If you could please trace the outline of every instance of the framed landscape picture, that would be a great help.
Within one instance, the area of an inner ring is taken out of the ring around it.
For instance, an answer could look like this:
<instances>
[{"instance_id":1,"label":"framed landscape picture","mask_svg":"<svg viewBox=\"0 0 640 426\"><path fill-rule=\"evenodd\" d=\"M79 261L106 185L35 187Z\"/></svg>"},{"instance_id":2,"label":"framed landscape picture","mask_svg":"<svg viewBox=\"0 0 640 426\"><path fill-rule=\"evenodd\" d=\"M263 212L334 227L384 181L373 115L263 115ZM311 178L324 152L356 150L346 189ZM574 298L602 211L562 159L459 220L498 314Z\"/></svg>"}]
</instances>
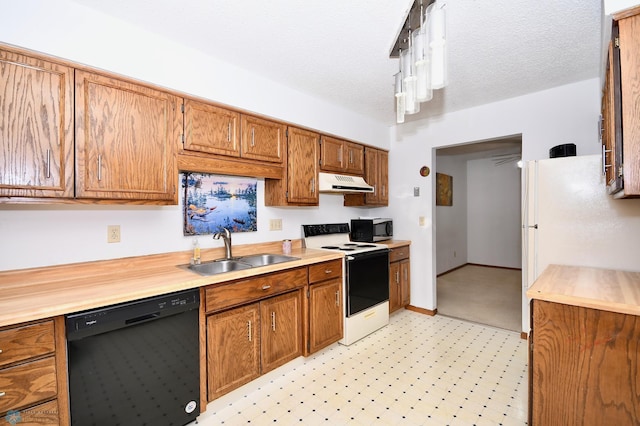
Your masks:
<instances>
[{"instance_id":1,"label":"framed landscape picture","mask_svg":"<svg viewBox=\"0 0 640 426\"><path fill-rule=\"evenodd\" d=\"M452 206L452 176L440 173L436 173L436 206Z\"/></svg>"},{"instance_id":2,"label":"framed landscape picture","mask_svg":"<svg viewBox=\"0 0 640 426\"><path fill-rule=\"evenodd\" d=\"M213 234L226 227L232 232L248 232L257 231L257 218L256 199L257 179L253 178L225 176L202 173L181 172L181 183L183 207L183 235L194 235Z\"/></svg>"}]
</instances>

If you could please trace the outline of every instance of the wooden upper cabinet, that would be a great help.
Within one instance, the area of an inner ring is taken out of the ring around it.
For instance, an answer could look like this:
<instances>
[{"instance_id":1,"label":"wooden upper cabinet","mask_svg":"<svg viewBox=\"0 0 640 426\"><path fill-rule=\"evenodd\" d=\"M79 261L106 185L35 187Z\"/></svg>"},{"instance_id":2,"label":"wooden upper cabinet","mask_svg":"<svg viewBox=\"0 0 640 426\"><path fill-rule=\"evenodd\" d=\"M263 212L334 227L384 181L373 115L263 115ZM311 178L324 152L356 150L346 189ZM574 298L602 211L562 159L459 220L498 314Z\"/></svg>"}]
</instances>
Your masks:
<instances>
[{"instance_id":1,"label":"wooden upper cabinet","mask_svg":"<svg viewBox=\"0 0 640 426\"><path fill-rule=\"evenodd\" d=\"M365 147L365 181L370 185L374 187L373 193L359 194L345 194L344 199L344 206L384 206L388 205L389 196L388 187L388 152L373 148Z\"/></svg>"},{"instance_id":2,"label":"wooden upper cabinet","mask_svg":"<svg viewBox=\"0 0 640 426\"><path fill-rule=\"evenodd\" d=\"M25 197L73 197L73 181L74 177L73 158L73 69L52 62L6 50L0 50L0 196Z\"/></svg>"},{"instance_id":3,"label":"wooden upper cabinet","mask_svg":"<svg viewBox=\"0 0 640 426\"><path fill-rule=\"evenodd\" d=\"M241 122L242 135L241 144L241 156L245 158L278 163L283 163L283 152L285 144L286 128L283 124L247 115L241 115Z\"/></svg>"},{"instance_id":4,"label":"wooden upper cabinet","mask_svg":"<svg viewBox=\"0 0 640 426\"><path fill-rule=\"evenodd\" d=\"M640 6L613 16L612 42L609 49L609 58L602 103L604 121L602 130L604 159L608 192L618 198L640 198L640 124L637 118L640 113L640 40L636 35L640 30Z\"/></svg>"},{"instance_id":5,"label":"wooden upper cabinet","mask_svg":"<svg viewBox=\"0 0 640 426\"><path fill-rule=\"evenodd\" d=\"M75 98L76 116L76 197L130 200L160 201L166 204L177 203L177 191L176 142L180 136L182 125L182 117L179 111L181 101L176 96L150 88L92 73L77 70Z\"/></svg>"},{"instance_id":6,"label":"wooden upper cabinet","mask_svg":"<svg viewBox=\"0 0 640 426\"><path fill-rule=\"evenodd\" d=\"M240 151L238 128L240 121L240 114L236 112L209 104L188 99L184 101L184 149L187 150L239 157Z\"/></svg>"},{"instance_id":7,"label":"wooden upper cabinet","mask_svg":"<svg viewBox=\"0 0 640 426\"><path fill-rule=\"evenodd\" d=\"M318 145L319 135L309 131L290 127L288 135L287 194L288 203L318 205L319 200L318 191L318 160Z\"/></svg>"},{"instance_id":8,"label":"wooden upper cabinet","mask_svg":"<svg viewBox=\"0 0 640 426\"><path fill-rule=\"evenodd\" d=\"M364 146L338 139L322 135L320 147L321 171L338 172L361 175L364 173Z\"/></svg>"}]
</instances>

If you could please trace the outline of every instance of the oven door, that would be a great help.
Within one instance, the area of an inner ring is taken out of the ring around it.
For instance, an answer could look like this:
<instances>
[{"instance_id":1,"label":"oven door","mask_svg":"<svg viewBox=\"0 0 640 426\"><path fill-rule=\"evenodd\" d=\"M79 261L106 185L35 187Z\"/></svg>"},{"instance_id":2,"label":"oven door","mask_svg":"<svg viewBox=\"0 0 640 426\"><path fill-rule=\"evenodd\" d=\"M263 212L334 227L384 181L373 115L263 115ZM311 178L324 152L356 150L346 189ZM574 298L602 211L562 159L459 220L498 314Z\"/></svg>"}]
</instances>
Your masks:
<instances>
[{"instance_id":1,"label":"oven door","mask_svg":"<svg viewBox=\"0 0 640 426\"><path fill-rule=\"evenodd\" d=\"M346 316L349 317L357 313L372 307L389 299L389 250L385 249L358 254L350 255L346 256Z\"/></svg>"}]
</instances>

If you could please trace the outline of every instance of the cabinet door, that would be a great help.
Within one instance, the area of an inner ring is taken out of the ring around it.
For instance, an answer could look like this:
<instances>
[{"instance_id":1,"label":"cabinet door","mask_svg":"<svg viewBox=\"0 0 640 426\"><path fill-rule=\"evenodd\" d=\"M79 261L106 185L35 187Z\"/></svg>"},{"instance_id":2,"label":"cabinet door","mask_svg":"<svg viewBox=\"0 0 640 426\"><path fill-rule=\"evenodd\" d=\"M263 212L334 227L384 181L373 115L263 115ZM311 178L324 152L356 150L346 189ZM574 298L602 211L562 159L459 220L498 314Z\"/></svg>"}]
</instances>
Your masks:
<instances>
[{"instance_id":1,"label":"cabinet door","mask_svg":"<svg viewBox=\"0 0 640 426\"><path fill-rule=\"evenodd\" d=\"M193 151L237 157L240 157L240 146L238 142L238 126L240 119L240 114L236 112L197 101L186 99L184 103L185 107L184 114L184 130L185 134L184 149Z\"/></svg>"},{"instance_id":2,"label":"cabinet door","mask_svg":"<svg viewBox=\"0 0 640 426\"><path fill-rule=\"evenodd\" d=\"M640 113L640 36L640 14L622 19L618 22L619 38L618 46L614 50L618 52L619 60L621 119L621 134L622 146L621 159L617 172L623 176L623 187L625 196L640 196L640 124L638 120Z\"/></svg>"},{"instance_id":3,"label":"cabinet door","mask_svg":"<svg viewBox=\"0 0 640 426\"><path fill-rule=\"evenodd\" d=\"M163 200L177 203L177 172L175 158L182 120L178 110L180 103L178 98L170 94L142 86L91 73L76 71L76 142L77 156L76 196L80 198L92 198L146 200Z\"/></svg>"},{"instance_id":4,"label":"cabinet door","mask_svg":"<svg viewBox=\"0 0 640 426\"><path fill-rule=\"evenodd\" d=\"M405 307L410 304L410 262L408 259L402 261L399 263L401 284L400 283L401 306Z\"/></svg>"},{"instance_id":5,"label":"cabinet door","mask_svg":"<svg viewBox=\"0 0 640 426\"><path fill-rule=\"evenodd\" d=\"M286 128L284 125L252 116L242 115L241 119L242 139L241 157L246 158L278 163L283 163L283 152Z\"/></svg>"},{"instance_id":6,"label":"cabinet door","mask_svg":"<svg viewBox=\"0 0 640 426\"><path fill-rule=\"evenodd\" d=\"M344 141L326 136L322 136L320 146L321 169L325 171L343 172L345 168L344 157L344 149L345 145Z\"/></svg>"},{"instance_id":7,"label":"cabinet door","mask_svg":"<svg viewBox=\"0 0 640 426\"><path fill-rule=\"evenodd\" d=\"M0 196L51 197L73 197L73 69L39 59L0 49Z\"/></svg>"},{"instance_id":8,"label":"cabinet door","mask_svg":"<svg viewBox=\"0 0 640 426\"><path fill-rule=\"evenodd\" d=\"M288 135L288 146L287 185L288 191L287 202L295 204L306 204L317 205L319 200L318 193L318 184L317 180L318 172L318 134L301 129L293 128L289 128Z\"/></svg>"},{"instance_id":9,"label":"cabinet door","mask_svg":"<svg viewBox=\"0 0 640 426\"><path fill-rule=\"evenodd\" d=\"M374 187L374 192L365 194L365 203L375 205L379 203L380 195L380 187L378 181L379 174L378 167L378 150L372 149L366 149L365 154L365 179L368 184Z\"/></svg>"},{"instance_id":10,"label":"cabinet door","mask_svg":"<svg viewBox=\"0 0 640 426\"><path fill-rule=\"evenodd\" d=\"M263 374L276 368L302 355L302 330L301 291L297 290L286 294L268 299L260 302L261 326L261 348L262 370Z\"/></svg>"},{"instance_id":11,"label":"cabinet door","mask_svg":"<svg viewBox=\"0 0 640 426\"><path fill-rule=\"evenodd\" d=\"M388 205L389 196L388 189L388 153L385 151L378 151L378 160L377 167L378 171L377 178L377 186L379 187L378 196L378 204L383 205Z\"/></svg>"},{"instance_id":12,"label":"cabinet door","mask_svg":"<svg viewBox=\"0 0 640 426\"><path fill-rule=\"evenodd\" d=\"M258 377L260 373L260 338L259 303L249 305L218 314L212 315L207 318L207 352L208 400L210 401Z\"/></svg>"},{"instance_id":13,"label":"cabinet door","mask_svg":"<svg viewBox=\"0 0 640 426\"><path fill-rule=\"evenodd\" d=\"M344 150L345 152L345 157L344 166L346 172L359 175L363 175L364 171L364 146L355 143L345 142Z\"/></svg>"},{"instance_id":14,"label":"cabinet door","mask_svg":"<svg viewBox=\"0 0 640 426\"><path fill-rule=\"evenodd\" d=\"M342 282L341 278L336 278L322 283L311 285L309 289L309 320L310 324L309 333L309 352L312 353L329 345L340 340L343 336L343 315L342 290Z\"/></svg>"},{"instance_id":15,"label":"cabinet door","mask_svg":"<svg viewBox=\"0 0 640 426\"><path fill-rule=\"evenodd\" d=\"M390 313L395 311L401 307L401 285L400 266L400 262L391 262L389 268L389 309Z\"/></svg>"}]
</instances>

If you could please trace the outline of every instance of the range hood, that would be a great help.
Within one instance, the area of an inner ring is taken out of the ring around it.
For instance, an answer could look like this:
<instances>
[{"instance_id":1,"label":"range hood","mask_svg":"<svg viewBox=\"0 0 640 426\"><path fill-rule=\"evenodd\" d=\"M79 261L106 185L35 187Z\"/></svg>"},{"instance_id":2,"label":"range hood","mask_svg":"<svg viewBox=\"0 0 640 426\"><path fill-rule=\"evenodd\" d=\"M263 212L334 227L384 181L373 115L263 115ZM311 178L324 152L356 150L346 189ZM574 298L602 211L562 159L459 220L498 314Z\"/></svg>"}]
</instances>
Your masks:
<instances>
[{"instance_id":1,"label":"range hood","mask_svg":"<svg viewBox=\"0 0 640 426\"><path fill-rule=\"evenodd\" d=\"M370 193L374 192L374 188L370 185L369 186L361 176L355 176L319 172L319 192L340 193Z\"/></svg>"}]
</instances>

